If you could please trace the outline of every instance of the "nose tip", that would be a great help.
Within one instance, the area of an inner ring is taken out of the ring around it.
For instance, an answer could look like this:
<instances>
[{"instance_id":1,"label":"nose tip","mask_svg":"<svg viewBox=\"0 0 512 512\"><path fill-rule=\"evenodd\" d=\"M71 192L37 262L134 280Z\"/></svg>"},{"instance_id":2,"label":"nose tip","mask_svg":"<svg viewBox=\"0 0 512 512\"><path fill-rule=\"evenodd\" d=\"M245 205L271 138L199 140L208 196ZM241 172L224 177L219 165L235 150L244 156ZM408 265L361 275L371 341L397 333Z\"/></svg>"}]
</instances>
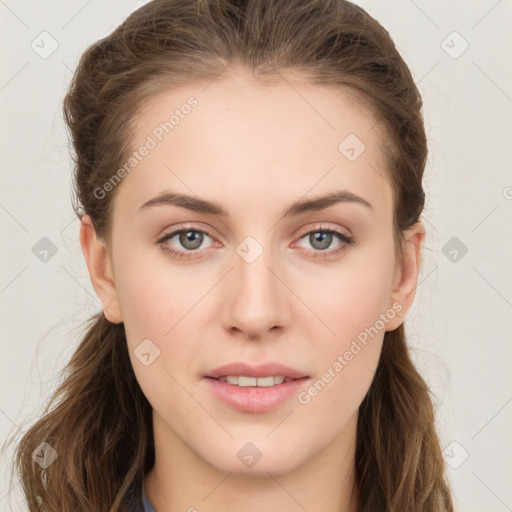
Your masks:
<instances>
[{"instance_id":1,"label":"nose tip","mask_svg":"<svg viewBox=\"0 0 512 512\"><path fill-rule=\"evenodd\" d=\"M275 332L283 328L286 321L286 288L276 276L275 271L271 268L270 254L263 250L254 258L257 248L253 241L247 240L244 255L252 258L237 257L228 288L224 311L226 327L233 332L243 331L249 339L256 339L271 331Z\"/></svg>"}]
</instances>

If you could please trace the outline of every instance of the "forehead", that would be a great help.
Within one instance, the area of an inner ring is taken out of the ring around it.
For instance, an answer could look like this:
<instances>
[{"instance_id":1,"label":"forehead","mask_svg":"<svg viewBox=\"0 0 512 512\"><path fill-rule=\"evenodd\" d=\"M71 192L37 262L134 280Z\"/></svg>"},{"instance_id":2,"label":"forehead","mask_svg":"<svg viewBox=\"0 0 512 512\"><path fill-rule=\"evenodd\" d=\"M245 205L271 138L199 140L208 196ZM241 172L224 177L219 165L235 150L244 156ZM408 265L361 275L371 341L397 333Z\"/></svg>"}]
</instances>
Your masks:
<instances>
[{"instance_id":1,"label":"forehead","mask_svg":"<svg viewBox=\"0 0 512 512\"><path fill-rule=\"evenodd\" d=\"M354 98L342 91L302 81L283 80L265 85L241 74L216 79L212 82L182 85L160 92L143 105L133 120L133 137L131 149L136 152L144 146L151 147L123 179L116 200L127 213L134 214L141 204L167 189L175 190L213 200L242 208L281 205L307 195L315 196L332 190L346 189L364 197L378 208L387 209L392 203L391 191L384 167L382 144L374 119ZM236 197L244 198L241 203L237 203Z\"/></svg>"}]
</instances>

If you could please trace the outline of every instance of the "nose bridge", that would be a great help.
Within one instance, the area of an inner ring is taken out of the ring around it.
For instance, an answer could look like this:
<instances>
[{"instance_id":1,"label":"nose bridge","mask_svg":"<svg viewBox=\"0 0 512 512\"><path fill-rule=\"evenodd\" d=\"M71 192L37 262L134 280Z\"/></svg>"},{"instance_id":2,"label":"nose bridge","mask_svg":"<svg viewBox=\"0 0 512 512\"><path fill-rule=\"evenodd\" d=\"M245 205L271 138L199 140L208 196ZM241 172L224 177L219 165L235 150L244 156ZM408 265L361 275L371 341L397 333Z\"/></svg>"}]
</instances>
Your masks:
<instances>
[{"instance_id":1,"label":"nose bridge","mask_svg":"<svg viewBox=\"0 0 512 512\"><path fill-rule=\"evenodd\" d=\"M277 256L271 248L270 237L265 237L266 243L261 243L254 237L248 236L237 246L234 258L234 268L231 276L232 282L230 296L226 303L225 318L226 326L231 329L235 327L252 337L262 336L268 330L275 326L283 326L286 322L287 300L286 293L287 289L275 274L280 274L277 270Z\"/></svg>"}]
</instances>

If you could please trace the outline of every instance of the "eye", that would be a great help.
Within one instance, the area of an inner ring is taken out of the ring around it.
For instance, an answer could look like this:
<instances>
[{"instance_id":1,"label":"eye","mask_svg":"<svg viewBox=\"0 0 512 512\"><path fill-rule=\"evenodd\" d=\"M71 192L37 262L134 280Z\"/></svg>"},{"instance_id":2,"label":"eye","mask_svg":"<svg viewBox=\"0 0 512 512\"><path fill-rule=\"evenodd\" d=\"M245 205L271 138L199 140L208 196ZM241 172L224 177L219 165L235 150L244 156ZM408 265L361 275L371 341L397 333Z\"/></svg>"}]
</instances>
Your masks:
<instances>
[{"instance_id":1,"label":"eye","mask_svg":"<svg viewBox=\"0 0 512 512\"><path fill-rule=\"evenodd\" d=\"M300 238L300 240L305 240L311 247L306 247L307 251L306 252L314 257L321 257L325 258L329 256L337 255L346 249L348 245L353 245L356 243L354 238L347 235L335 229L322 226L320 226L303 234ZM326 250L333 245L333 241L338 243L334 249Z\"/></svg>"},{"instance_id":2,"label":"eye","mask_svg":"<svg viewBox=\"0 0 512 512\"><path fill-rule=\"evenodd\" d=\"M195 226L180 226L180 229L174 230L170 233L165 235L160 239L157 242L163 252L174 256L181 259L189 259L201 257L201 252L213 246L213 244L204 247L203 244L207 238L213 239L208 232ZM337 255L343 251L350 245L356 245L355 239L335 229L323 226L319 226L314 229L306 232L298 240L305 240L311 246L305 248L307 254L316 257L325 258ZM336 248L328 250L333 244L333 242L337 242Z\"/></svg>"},{"instance_id":3,"label":"eye","mask_svg":"<svg viewBox=\"0 0 512 512\"><path fill-rule=\"evenodd\" d=\"M197 256L195 253L200 253L199 249L205 249L211 246L205 247L201 247L206 238L211 238L207 231L191 226L182 226L181 229L175 230L170 233L165 235L157 241L164 253L169 253L179 258L189 259ZM180 248L169 244L175 239L174 243L182 247Z\"/></svg>"}]
</instances>

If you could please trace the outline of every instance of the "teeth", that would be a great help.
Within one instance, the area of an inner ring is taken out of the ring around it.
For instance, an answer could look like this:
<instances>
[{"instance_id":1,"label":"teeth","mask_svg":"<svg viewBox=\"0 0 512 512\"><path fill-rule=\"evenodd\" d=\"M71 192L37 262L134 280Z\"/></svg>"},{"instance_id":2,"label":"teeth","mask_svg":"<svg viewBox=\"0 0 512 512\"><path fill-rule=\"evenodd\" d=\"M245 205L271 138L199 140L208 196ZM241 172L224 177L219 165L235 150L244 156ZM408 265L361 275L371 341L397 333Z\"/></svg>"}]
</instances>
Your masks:
<instances>
[{"instance_id":1,"label":"teeth","mask_svg":"<svg viewBox=\"0 0 512 512\"><path fill-rule=\"evenodd\" d=\"M274 376L262 377L258 378L245 376L227 376L225 377L221 377L217 380L224 382L226 382L233 385L237 385L243 387L255 386L260 387L267 387L280 384L285 381L285 377L283 376ZM286 379L287 381L292 379Z\"/></svg>"}]
</instances>

